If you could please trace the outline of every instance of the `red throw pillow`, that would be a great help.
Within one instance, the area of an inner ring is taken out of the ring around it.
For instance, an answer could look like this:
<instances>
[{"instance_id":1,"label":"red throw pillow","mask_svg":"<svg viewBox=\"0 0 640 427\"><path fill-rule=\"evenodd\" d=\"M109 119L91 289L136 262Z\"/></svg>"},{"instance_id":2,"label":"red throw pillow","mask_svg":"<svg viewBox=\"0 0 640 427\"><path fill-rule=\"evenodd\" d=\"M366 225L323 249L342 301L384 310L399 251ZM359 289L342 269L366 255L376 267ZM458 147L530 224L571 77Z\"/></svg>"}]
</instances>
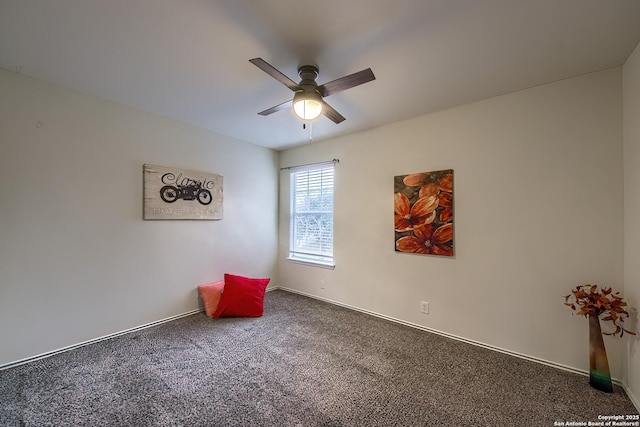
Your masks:
<instances>
[{"instance_id":1,"label":"red throw pillow","mask_svg":"<svg viewBox=\"0 0 640 427\"><path fill-rule=\"evenodd\" d=\"M213 316L214 318L221 317L260 317L263 313L263 303L265 290L270 280L269 278L250 278L228 274L224 274L224 289L217 308Z\"/></svg>"},{"instance_id":2,"label":"red throw pillow","mask_svg":"<svg viewBox=\"0 0 640 427\"><path fill-rule=\"evenodd\" d=\"M216 310L218 306L224 287L224 281L219 281L219 282L203 285L199 285L198 288L199 293L204 304L206 315L212 317Z\"/></svg>"}]
</instances>

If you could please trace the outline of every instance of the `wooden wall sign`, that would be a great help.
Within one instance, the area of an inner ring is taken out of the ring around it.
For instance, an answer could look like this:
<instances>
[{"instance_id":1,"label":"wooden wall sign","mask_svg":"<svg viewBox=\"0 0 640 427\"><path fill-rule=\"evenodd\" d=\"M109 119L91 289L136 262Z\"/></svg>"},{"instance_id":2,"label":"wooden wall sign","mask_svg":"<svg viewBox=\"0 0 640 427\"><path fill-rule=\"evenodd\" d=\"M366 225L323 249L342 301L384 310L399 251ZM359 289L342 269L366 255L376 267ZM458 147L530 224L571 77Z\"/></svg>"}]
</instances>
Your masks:
<instances>
[{"instance_id":1,"label":"wooden wall sign","mask_svg":"<svg viewBox=\"0 0 640 427\"><path fill-rule=\"evenodd\" d=\"M146 164L143 166L144 188L144 208L143 219L147 220L184 219L207 220L217 220L223 218L223 176L215 174Z\"/></svg>"}]
</instances>

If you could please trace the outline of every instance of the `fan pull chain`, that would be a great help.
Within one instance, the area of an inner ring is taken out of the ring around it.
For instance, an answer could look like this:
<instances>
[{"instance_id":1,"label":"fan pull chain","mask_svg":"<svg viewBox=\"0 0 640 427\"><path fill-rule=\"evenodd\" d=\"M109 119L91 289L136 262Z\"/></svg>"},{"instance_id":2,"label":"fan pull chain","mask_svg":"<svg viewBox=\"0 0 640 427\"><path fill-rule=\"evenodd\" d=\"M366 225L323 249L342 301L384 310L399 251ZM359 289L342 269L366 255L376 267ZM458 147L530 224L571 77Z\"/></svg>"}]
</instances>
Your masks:
<instances>
[{"instance_id":1,"label":"fan pull chain","mask_svg":"<svg viewBox=\"0 0 640 427\"><path fill-rule=\"evenodd\" d=\"M314 122L309 122L309 143L313 142L312 141L312 123ZM305 130L307 125L306 123L303 123L303 130Z\"/></svg>"}]
</instances>

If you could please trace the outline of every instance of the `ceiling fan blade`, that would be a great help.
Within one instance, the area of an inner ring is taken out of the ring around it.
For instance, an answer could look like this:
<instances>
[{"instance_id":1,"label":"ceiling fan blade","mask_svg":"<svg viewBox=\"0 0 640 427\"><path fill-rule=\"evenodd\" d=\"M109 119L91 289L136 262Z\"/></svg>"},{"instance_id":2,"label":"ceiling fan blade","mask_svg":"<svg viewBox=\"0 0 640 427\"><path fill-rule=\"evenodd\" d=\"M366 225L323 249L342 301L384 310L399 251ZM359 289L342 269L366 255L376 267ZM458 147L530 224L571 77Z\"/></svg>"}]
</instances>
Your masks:
<instances>
[{"instance_id":1,"label":"ceiling fan blade","mask_svg":"<svg viewBox=\"0 0 640 427\"><path fill-rule=\"evenodd\" d=\"M319 86L318 89L323 97L326 97L353 87L375 80L375 76L370 68L337 79Z\"/></svg>"},{"instance_id":2,"label":"ceiling fan blade","mask_svg":"<svg viewBox=\"0 0 640 427\"><path fill-rule=\"evenodd\" d=\"M290 100L284 102L280 104L258 113L259 115L266 116L276 112L284 109L291 108L293 102L294 101Z\"/></svg>"},{"instance_id":3,"label":"ceiling fan blade","mask_svg":"<svg viewBox=\"0 0 640 427\"><path fill-rule=\"evenodd\" d=\"M293 81L274 67L265 61L261 58L256 58L248 60L269 75L283 84L294 91L300 88L297 83Z\"/></svg>"},{"instance_id":4,"label":"ceiling fan blade","mask_svg":"<svg viewBox=\"0 0 640 427\"><path fill-rule=\"evenodd\" d=\"M337 124L347 119L343 116L337 111L332 107L330 105L323 101L323 107L322 114L323 114L332 121Z\"/></svg>"}]
</instances>

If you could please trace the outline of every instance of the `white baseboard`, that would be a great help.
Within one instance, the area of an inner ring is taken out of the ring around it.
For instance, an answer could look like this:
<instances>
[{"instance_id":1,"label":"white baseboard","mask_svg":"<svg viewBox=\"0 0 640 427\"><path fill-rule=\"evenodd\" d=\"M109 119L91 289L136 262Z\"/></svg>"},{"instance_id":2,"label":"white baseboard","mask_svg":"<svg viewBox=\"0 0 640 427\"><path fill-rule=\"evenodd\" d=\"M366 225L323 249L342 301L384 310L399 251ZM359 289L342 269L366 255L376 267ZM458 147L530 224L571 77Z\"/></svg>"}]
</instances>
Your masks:
<instances>
[{"instance_id":1,"label":"white baseboard","mask_svg":"<svg viewBox=\"0 0 640 427\"><path fill-rule=\"evenodd\" d=\"M140 330L148 328L175 320L195 314L203 311L203 308L194 310L142 325L89 340L37 355L0 365L0 371L6 369L14 367L38 360L95 343Z\"/></svg>"},{"instance_id":2,"label":"white baseboard","mask_svg":"<svg viewBox=\"0 0 640 427\"><path fill-rule=\"evenodd\" d=\"M631 401L634 405L637 411L640 413L640 400L629 388L626 383L619 384L623 387L627 395Z\"/></svg>"},{"instance_id":3,"label":"white baseboard","mask_svg":"<svg viewBox=\"0 0 640 427\"><path fill-rule=\"evenodd\" d=\"M316 299L349 309L411 327L477 346L541 364L585 376L589 376L589 372L584 370L516 352L466 338L402 320L353 306L286 287L279 286L275 286L271 289L278 289ZM638 399L624 382L619 379L612 378L612 382L622 387L638 411L640 412L640 403Z\"/></svg>"}]
</instances>

